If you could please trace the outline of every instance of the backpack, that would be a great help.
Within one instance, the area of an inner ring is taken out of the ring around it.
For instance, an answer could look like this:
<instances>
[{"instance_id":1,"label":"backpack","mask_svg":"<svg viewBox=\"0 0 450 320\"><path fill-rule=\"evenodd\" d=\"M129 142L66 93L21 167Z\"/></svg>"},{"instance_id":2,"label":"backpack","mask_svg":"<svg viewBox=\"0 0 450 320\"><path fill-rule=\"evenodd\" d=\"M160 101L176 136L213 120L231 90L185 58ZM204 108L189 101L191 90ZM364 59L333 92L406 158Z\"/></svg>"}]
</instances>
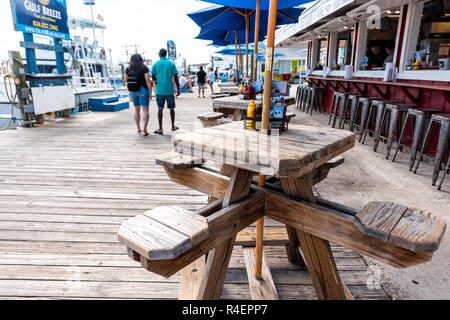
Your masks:
<instances>
[{"instance_id":1,"label":"backpack","mask_svg":"<svg viewBox=\"0 0 450 320\"><path fill-rule=\"evenodd\" d=\"M139 92L141 87L139 83L138 84L137 76L136 72L130 69L129 68L128 77L128 81L127 83L128 91L133 92Z\"/></svg>"}]
</instances>

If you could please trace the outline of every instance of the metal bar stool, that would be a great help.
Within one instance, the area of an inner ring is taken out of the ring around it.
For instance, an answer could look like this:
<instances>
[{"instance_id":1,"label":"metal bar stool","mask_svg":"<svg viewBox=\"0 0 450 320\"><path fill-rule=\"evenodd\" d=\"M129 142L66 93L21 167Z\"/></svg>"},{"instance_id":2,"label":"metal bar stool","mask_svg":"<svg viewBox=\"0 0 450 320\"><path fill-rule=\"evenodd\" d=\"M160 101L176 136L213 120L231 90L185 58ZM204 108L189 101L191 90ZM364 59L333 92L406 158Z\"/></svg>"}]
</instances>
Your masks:
<instances>
[{"instance_id":1,"label":"metal bar stool","mask_svg":"<svg viewBox=\"0 0 450 320\"><path fill-rule=\"evenodd\" d=\"M450 126L450 114L442 114L436 115L436 114L431 116L431 120L425 135L419 156L418 157L413 173L416 174L420 163L424 154L425 149L430 135L433 124L438 124L440 127L439 135L436 154L434 164L433 176L432 180L432 184L434 187L438 178L441 167L441 163L444 157L446 150L449 154Z\"/></svg>"},{"instance_id":2,"label":"metal bar stool","mask_svg":"<svg viewBox=\"0 0 450 320\"><path fill-rule=\"evenodd\" d=\"M363 136L365 125L366 124L369 111L369 108L372 102L373 98L369 97L361 97L363 96L359 97L355 112L355 118L353 122L351 122L350 132L351 130L352 132L357 128L360 136L359 141L360 143L361 141ZM358 117L358 116L360 113L359 121L361 122L357 123Z\"/></svg>"},{"instance_id":3,"label":"metal bar stool","mask_svg":"<svg viewBox=\"0 0 450 320\"><path fill-rule=\"evenodd\" d=\"M377 152L380 140L384 140L387 144L386 159L388 159L390 155L394 139L394 134L398 134L398 128L403 127L403 123L405 119L407 113L409 109L415 107L414 105L406 104L394 104L388 103L384 109L380 126L376 134L377 138L374 147L374 152ZM387 126L387 133L385 129L383 134L383 131L385 125L389 125Z\"/></svg>"},{"instance_id":4,"label":"metal bar stool","mask_svg":"<svg viewBox=\"0 0 450 320\"><path fill-rule=\"evenodd\" d=\"M338 118L342 119L344 107L346 105L349 93L334 92L333 100L332 105L332 109L330 114L329 125L332 124L332 127L335 128L336 124Z\"/></svg>"},{"instance_id":5,"label":"metal bar stool","mask_svg":"<svg viewBox=\"0 0 450 320\"><path fill-rule=\"evenodd\" d=\"M377 141L381 126L382 119L386 104L391 103L396 103L396 101L388 101L376 99L372 99L371 103L369 106L369 111L368 115L367 120L364 127L364 133L362 141L362 144L364 144L366 140L368 132L374 135L374 140ZM370 126L372 123L372 129Z\"/></svg>"},{"instance_id":6,"label":"metal bar stool","mask_svg":"<svg viewBox=\"0 0 450 320\"><path fill-rule=\"evenodd\" d=\"M301 110L304 102L304 97L308 88L307 86L303 85L299 85L299 86L297 89L297 101L296 108L299 110Z\"/></svg>"},{"instance_id":7,"label":"metal bar stool","mask_svg":"<svg viewBox=\"0 0 450 320\"><path fill-rule=\"evenodd\" d=\"M322 88L314 87L312 87L308 90L310 90L309 102L307 105L306 113L310 113L311 116L312 114L314 109L320 113L321 113L324 108L323 103L323 92Z\"/></svg>"},{"instance_id":8,"label":"metal bar stool","mask_svg":"<svg viewBox=\"0 0 450 320\"><path fill-rule=\"evenodd\" d=\"M448 155L447 163L445 169L443 173L443 175L439 184L437 190L441 190L443 182L444 182L446 175L450 170L450 155Z\"/></svg>"},{"instance_id":9,"label":"metal bar stool","mask_svg":"<svg viewBox=\"0 0 450 320\"><path fill-rule=\"evenodd\" d=\"M418 149L420 144L422 143L421 139L423 138L425 128L429 123L433 114L441 112L439 110L429 109L424 109L410 108L408 110L398 142L394 156L392 160L395 163L398 153L402 146L404 146L403 141L405 137L407 127L409 120L413 120L412 125L412 136L406 138L412 139L411 153L409 167L409 171L412 171L416 158Z\"/></svg>"},{"instance_id":10,"label":"metal bar stool","mask_svg":"<svg viewBox=\"0 0 450 320\"><path fill-rule=\"evenodd\" d=\"M352 127L352 123L354 123L356 115L356 110L359 99L359 96L354 94L350 94L348 97L347 103L345 107L343 112L343 116L342 120L340 124L340 129L344 129L346 124L348 124L350 128Z\"/></svg>"},{"instance_id":11,"label":"metal bar stool","mask_svg":"<svg viewBox=\"0 0 450 320\"><path fill-rule=\"evenodd\" d=\"M296 109L299 109L300 101L301 97L301 93L303 89L303 87L304 86L300 85L297 87L296 98Z\"/></svg>"},{"instance_id":12,"label":"metal bar stool","mask_svg":"<svg viewBox=\"0 0 450 320\"><path fill-rule=\"evenodd\" d=\"M302 111L306 112L309 102L311 94L311 87L307 86L308 87L305 87L302 98L301 111Z\"/></svg>"}]
</instances>

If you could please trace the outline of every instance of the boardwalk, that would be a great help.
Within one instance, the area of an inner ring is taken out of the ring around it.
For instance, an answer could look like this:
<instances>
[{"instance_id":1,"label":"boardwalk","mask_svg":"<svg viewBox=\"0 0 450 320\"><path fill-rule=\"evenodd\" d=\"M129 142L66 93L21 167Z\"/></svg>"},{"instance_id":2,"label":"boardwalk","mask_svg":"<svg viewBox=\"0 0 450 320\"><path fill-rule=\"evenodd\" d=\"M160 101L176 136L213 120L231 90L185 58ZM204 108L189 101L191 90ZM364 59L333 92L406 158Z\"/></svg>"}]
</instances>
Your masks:
<instances>
[{"instance_id":1,"label":"boardwalk","mask_svg":"<svg viewBox=\"0 0 450 320\"><path fill-rule=\"evenodd\" d=\"M177 299L180 275L167 279L145 271L128 257L124 246L117 241L116 231L123 220L159 205L174 204L193 209L203 206L207 200L206 196L170 182L162 168L155 165L155 157L171 149L170 135L145 137L135 134L131 109L114 114L100 113L77 116L37 128L0 133L0 299L30 298L35 299ZM278 247L266 247L266 254L281 299L315 299L314 293L308 273L289 263L284 250ZM343 248L333 247L339 271L352 292L357 298L382 299L387 297L382 289L369 289L366 283L374 278L367 266L359 255ZM236 246L221 298L236 299L250 299L249 290L242 249ZM209 110L210 99L198 100L192 94L179 99L178 117L180 128L191 129L197 113ZM151 129L155 129L155 107L152 101ZM170 129L168 116L164 126ZM268 221L269 227L277 224L272 221Z\"/></svg>"}]
</instances>

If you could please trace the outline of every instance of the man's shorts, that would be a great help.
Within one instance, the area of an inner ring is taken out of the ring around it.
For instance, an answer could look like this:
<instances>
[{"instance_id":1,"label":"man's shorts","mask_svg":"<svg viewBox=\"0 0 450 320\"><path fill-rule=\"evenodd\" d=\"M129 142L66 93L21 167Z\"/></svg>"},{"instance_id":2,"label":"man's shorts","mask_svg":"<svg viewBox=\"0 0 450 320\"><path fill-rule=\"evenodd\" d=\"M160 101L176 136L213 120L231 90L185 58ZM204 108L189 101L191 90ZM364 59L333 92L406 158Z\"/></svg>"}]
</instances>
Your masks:
<instances>
[{"instance_id":1,"label":"man's shorts","mask_svg":"<svg viewBox=\"0 0 450 320\"><path fill-rule=\"evenodd\" d=\"M140 107L138 106L145 107L149 108L149 90L148 90L141 86L140 91L138 92L129 92L129 94L133 102L133 105L136 107Z\"/></svg>"},{"instance_id":2,"label":"man's shorts","mask_svg":"<svg viewBox=\"0 0 450 320\"><path fill-rule=\"evenodd\" d=\"M205 86L205 82L199 82L197 83L199 87L201 87Z\"/></svg>"},{"instance_id":3,"label":"man's shorts","mask_svg":"<svg viewBox=\"0 0 450 320\"><path fill-rule=\"evenodd\" d=\"M173 95L156 95L156 100L158 108L159 109L164 109L165 103L167 100L167 108L170 109L174 109L175 107L175 96Z\"/></svg>"}]
</instances>

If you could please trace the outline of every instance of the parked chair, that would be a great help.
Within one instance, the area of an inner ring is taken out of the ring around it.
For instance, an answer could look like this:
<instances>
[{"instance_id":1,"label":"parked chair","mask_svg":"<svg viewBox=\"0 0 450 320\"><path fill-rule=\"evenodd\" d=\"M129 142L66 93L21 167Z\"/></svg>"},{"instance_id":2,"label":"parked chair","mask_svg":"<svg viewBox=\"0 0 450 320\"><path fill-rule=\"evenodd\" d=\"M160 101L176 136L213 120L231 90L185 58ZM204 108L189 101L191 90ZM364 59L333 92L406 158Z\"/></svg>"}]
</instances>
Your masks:
<instances>
[{"instance_id":1,"label":"parked chair","mask_svg":"<svg viewBox=\"0 0 450 320\"><path fill-rule=\"evenodd\" d=\"M398 136L398 128L403 127L403 123L406 117L406 115L409 109L414 107L414 105L408 104L392 104L388 103L384 109L380 126L379 130L376 134L377 136L376 141L374 147L374 152L377 152L380 140L384 140L387 144L386 159L388 159L390 155L392 146L396 135ZM384 130L385 126L387 127L387 130Z\"/></svg>"},{"instance_id":2,"label":"parked chair","mask_svg":"<svg viewBox=\"0 0 450 320\"><path fill-rule=\"evenodd\" d=\"M432 185L435 186L441 169L441 164L445 154L449 155L450 125L450 114L436 114L431 116L432 117L424 138L420 153L417 160L413 173L416 174L421 161L424 155L424 152L428 142L433 124L437 124L440 128L436 154L434 158L434 165L432 181Z\"/></svg>"},{"instance_id":3,"label":"parked chair","mask_svg":"<svg viewBox=\"0 0 450 320\"><path fill-rule=\"evenodd\" d=\"M412 125L412 136L406 138L412 139L411 153L409 167L409 171L412 171L420 144L423 143L424 130L429 123L431 119L432 115L439 112L438 110L428 109L424 109L410 108L407 113L400 136L398 142L394 156L392 160L395 163L399 150L404 146L403 141L405 137L407 127L409 120L413 120Z\"/></svg>"},{"instance_id":4,"label":"parked chair","mask_svg":"<svg viewBox=\"0 0 450 320\"><path fill-rule=\"evenodd\" d=\"M336 125L336 123L338 118L342 120L344 107L346 105L349 94L347 93L338 92L334 92L334 93L331 112L330 111L329 125L331 124L334 129Z\"/></svg>"}]
</instances>

